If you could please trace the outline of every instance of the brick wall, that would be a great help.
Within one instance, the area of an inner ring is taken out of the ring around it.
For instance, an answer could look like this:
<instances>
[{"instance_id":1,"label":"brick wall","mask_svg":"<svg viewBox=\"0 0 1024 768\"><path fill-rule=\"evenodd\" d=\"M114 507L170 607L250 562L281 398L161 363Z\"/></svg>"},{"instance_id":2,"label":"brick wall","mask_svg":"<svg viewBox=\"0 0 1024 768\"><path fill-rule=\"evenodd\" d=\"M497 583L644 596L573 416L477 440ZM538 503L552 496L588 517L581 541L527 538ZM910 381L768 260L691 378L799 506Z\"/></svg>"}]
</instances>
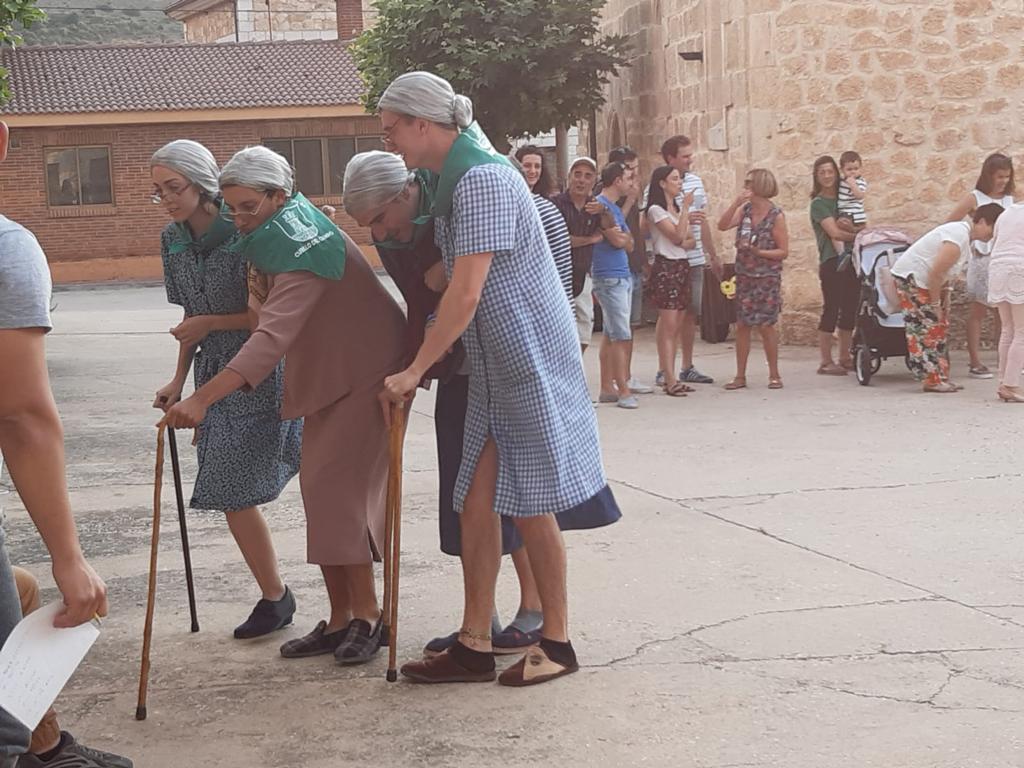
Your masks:
<instances>
[{"instance_id":1,"label":"brick wall","mask_svg":"<svg viewBox=\"0 0 1024 768\"><path fill-rule=\"evenodd\" d=\"M634 65L609 85L609 102L598 118L598 144L603 154L616 136L639 149L647 171L658 162L659 143L671 133L688 133L698 144L697 172L703 176L716 211L735 195L744 172L752 166L769 167L783 188L777 202L786 210L793 242L784 277L785 311L781 330L788 340L812 341L820 301L816 254L807 215L812 163L817 156L855 149L865 157L865 174L873 187L868 202L870 222L905 227L917 235L944 220L956 202L972 187L985 156L997 150L1013 154L1019 164L1024 158L1024 65L1019 62L1024 21L1019 0L897 0L875 3L853 0L608 0L603 29L630 35L634 44ZM684 61L679 52L703 51L704 61ZM719 252L731 256L731 242L726 238L719 243Z\"/></svg>"},{"instance_id":2,"label":"brick wall","mask_svg":"<svg viewBox=\"0 0 1024 768\"><path fill-rule=\"evenodd\" d=\"M236 151L267 138L374 135L380 132L378 119L354 118L149 125L115 125L96 128L71 129L13 128L12 147L0 178L0 197L5 215L34 231L48 256L56 281L100 280L160 277L159 234L168 221L161 208L150 203L149 158L157 148L177 138L190 138L205 144L222 164ZM45 182L44 147L102 145L110 146L114 203L110 206L93 206L80 211L48 207ZM339 196L314 199L314 203L332 203L339 209L337 223L360 244L369 243L368 234L343 213ZM376 257L371 247L367 252L372 261Z\"/></svg>"}]
</instances>

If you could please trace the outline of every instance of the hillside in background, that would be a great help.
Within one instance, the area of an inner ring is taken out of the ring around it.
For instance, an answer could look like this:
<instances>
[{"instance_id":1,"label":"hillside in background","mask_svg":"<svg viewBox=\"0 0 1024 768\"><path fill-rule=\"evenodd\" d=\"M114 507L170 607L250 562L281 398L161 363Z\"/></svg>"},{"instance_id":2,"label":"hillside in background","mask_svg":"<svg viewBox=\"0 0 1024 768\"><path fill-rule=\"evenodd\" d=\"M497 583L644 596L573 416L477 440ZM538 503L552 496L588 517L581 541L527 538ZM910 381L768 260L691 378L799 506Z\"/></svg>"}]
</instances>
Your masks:
<instances>
[{"instance_id":1,"label":"hillside in background","mask_svg":"<svg viewBox=\"0 0 1024 768\"><path fill-rule=\"evenodd\" d=\"M184 39L182 25L162 12L171 0L41 0L38 6L47 12L48 20L23 33L26 45L74 44L180 41Z\"/></svg>"}]
</instances>

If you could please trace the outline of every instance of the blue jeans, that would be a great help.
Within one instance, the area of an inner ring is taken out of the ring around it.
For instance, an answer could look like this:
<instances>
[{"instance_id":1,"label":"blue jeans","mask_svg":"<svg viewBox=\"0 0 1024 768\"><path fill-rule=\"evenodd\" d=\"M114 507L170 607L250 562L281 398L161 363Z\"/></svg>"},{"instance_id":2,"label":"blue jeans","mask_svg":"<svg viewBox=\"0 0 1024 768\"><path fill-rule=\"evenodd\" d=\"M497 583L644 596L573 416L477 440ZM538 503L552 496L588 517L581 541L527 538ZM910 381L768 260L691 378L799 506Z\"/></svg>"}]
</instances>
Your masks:
<instances>
[{"instance_id":1,"label":"blue jeans","mask_svg":"<svg viewBox=\"0 0 1024 768\"><path fill-rule=\"evenodd\" d=\"M706 266L700 266L690 268L688 275L691 293L688 309L693 315L699 318L702 312L702 300Z\"/></svg>"},{"instance_id":2,"label":"blue jeans","mask_svg":"<svg viewBox=\"0 0 1024 768\"><path fill-rule=\"evenodd\" d=\"M21 607L13 572L5 546L5 534L0 523L0 646L5 641L21 618ZM31 733L23 724L5 711L0 708L0 768L7 768L14 765L17 755L27 752L30 743ZM0 510L0 521L2 521L2 510Z\"/></svg>"},{"instance_id":3,"label":"blue jeans","mask_svg":"<svg viewBox=\"0 0 1024 768\"><path fill-rule=\"evenodd\" d=\"M642 272L636 272L632 273L633 284L632 289L630 322L632 327L638 327L643 325L643 300L644 278Z\"/></svg>"},{"instance_id":4,"label":"blue jeans","mask_svg":"<svg viewBox=\"0 0 1024 768\"><path fill-rule=\"evenodd\" d=\"M602 312L604 334L613 342L628 341L632 338L630 323L633 288L633 277L615 278L607 278L593 277L593 283L594 293L601 306Z\"/></svg>"}]
</instances>

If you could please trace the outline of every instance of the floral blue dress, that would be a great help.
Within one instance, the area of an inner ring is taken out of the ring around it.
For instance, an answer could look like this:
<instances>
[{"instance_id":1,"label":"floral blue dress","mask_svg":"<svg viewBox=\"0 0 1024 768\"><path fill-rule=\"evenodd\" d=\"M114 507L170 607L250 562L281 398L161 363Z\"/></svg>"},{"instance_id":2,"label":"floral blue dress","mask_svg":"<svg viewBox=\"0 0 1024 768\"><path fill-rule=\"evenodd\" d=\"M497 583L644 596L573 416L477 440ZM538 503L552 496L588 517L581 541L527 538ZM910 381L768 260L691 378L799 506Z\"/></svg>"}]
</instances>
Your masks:
<instances>
[{"instance_id":1,"label":"floral blue dress","mask_svg":"<svg viewBox=\"0 0 1024 768\"><path fill-rule=\"evenodd\" d=\"M238 391L211 406L199 430L197 447L198 471L190 504L191 508L230 511L267 503L277 498L290 479L298 472L301 451L302 419L282 421L279 416L284 380L283 363L252 392ZM237 236L234 228L218 218L206 236L195 242L186 228L172 223L163 231L160 243L168 302L182 306L187 316L246 313L248 294L246 262L232 247ZM196 390L222 371L250 336L247 330L214 331L201 342L193 361Z\"/></svg>"}]
</instances>

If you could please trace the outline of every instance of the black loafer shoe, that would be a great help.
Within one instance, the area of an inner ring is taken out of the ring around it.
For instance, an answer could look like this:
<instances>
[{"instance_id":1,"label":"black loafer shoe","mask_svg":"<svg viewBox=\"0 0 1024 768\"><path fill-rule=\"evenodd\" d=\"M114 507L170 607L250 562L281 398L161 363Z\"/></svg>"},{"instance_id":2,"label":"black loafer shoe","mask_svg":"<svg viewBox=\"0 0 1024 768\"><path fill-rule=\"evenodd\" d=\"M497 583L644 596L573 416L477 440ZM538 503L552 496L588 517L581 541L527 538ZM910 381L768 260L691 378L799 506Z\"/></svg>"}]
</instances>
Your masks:
<instances>
[{"instance_id":1,"label":"black loafer shoe","mask_svg":"<svg viewBox=\"0 0 1024 768\"><path fill-rule=\"evenodd\" d=\"M263 599L259 600L249 617L243 624L235 628L233 636L237 639L250 639L266 635L291 624L296 607L296 603L293 595L287 586L284 595L280 600L274 601Z\"/></svg>"}]
</instances>

